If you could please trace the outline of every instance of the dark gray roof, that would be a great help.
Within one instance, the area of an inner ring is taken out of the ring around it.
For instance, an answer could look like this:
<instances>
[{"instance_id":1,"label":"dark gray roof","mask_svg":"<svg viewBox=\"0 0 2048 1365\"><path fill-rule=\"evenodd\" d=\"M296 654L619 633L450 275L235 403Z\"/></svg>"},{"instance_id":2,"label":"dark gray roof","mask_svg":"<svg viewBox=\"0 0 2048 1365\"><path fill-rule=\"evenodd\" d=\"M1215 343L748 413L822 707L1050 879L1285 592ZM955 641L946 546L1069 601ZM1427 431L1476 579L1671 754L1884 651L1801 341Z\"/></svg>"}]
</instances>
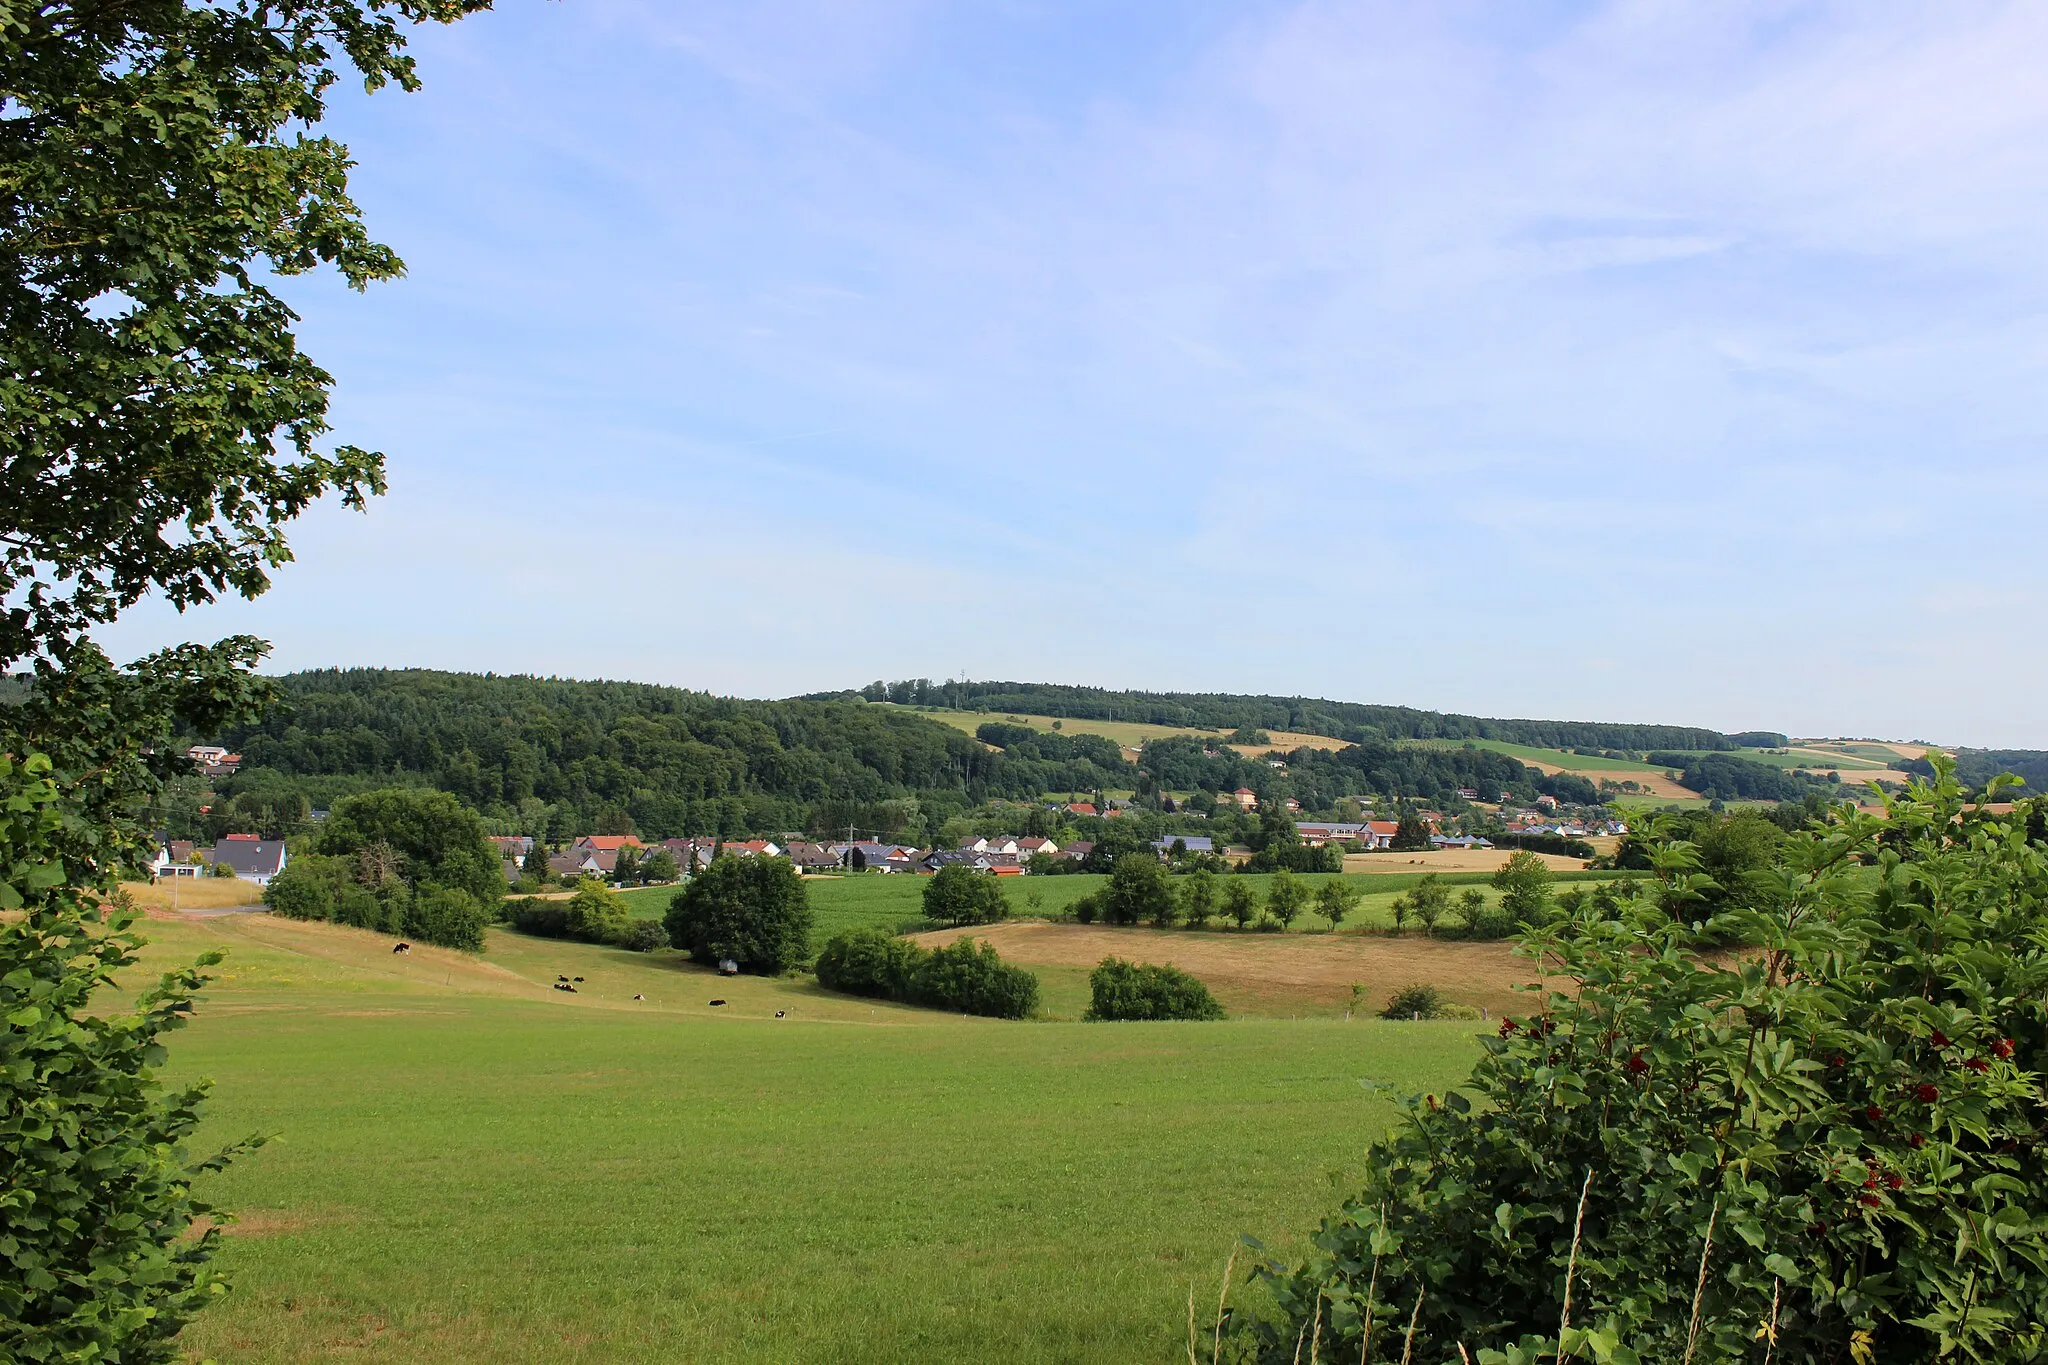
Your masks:
<instances>
[{"instance_id":1,"label":"dark gray roof","mask_svg":"<svg viewBox=\"0 0 2048 1365\"><path fill-rule=\"evenodd\" d=\"M217 842L209 856L211 861L229 866L239 875L274 875L281 869L285 854L285 843L280 840L252 840L224 838Z\"/></svg>"}]
</instances>

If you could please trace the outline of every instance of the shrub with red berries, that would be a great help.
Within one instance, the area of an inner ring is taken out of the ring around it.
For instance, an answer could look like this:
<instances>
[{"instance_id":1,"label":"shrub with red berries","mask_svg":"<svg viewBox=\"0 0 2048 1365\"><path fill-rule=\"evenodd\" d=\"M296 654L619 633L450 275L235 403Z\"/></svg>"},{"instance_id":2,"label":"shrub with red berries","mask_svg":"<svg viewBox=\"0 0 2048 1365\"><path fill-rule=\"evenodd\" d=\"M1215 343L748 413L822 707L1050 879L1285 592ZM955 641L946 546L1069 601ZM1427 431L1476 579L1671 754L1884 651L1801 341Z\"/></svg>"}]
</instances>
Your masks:
<instances>
[{"instance_id":1,"label":"shrub with red berries","mask_svg":"<svg viewBox=\"0 0 2048 1365\"><path fill-rule=\"evenodd\" d=\"M1586 904L1522 939L1557 988L1480 1041L1485 1052L1463 1089L1408 1106L1401 1127L1367 1155L1365 1187L1321 1227L1302 1262L1261 1261L1271 1303L1233 1321L1237 1359L1264 1362L1360 1358L1367 1312L1375 1322L1374 1359L1409 1351L1418 1365L1563 1359L1737 1361L1758 1359L1759 1324L1771 1324L1774 1361L1849 1362L1853 1341L1883 1365L1950 1359L2005 1365L2048 1359L2048 1078L2027 1068L2048 1040L2048 847L2027 835L2037 802L2002 813L1964 799L1947 760L1935 758L1938 777L1890 800L1884 817L1845 808L1781 846L1776 867L1753 875L1737 910L1706 918L1696 848L1650 829L1656 891L1619 909ZM1566 1261L1574 1263L1570 1332L1557 1341ZM1748 946L1732 956L1700 951L1730 941Z\"/></svg>"}]
</instances>

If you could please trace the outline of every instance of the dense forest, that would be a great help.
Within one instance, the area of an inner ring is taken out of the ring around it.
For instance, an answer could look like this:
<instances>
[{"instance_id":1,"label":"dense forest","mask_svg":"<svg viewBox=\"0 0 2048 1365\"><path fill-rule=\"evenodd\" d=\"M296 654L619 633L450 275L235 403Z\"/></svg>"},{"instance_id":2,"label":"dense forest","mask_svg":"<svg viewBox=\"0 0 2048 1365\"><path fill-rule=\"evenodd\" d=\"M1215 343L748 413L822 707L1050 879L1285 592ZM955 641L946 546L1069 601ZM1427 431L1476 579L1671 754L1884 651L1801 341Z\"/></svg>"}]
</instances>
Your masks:
<instances>
[{"instance_id":1,"label":"dense forest","mask_svg":"<svg viewBox=\"0 0 2048 1365\"><path fill-rule=\"evenodd\" d=\"M501 832L545 834L553 840L584 832L737 835L802 831L920 839L988 801L1117 790L1224 793L1245 786L1267 797L1293 796L1309 811L1328 811L1346 797L1413 798L1451 808L1461 787L1527 801L1546 793L1570 805L1599 799L1583 777L1545 774L1489 749L1398 743L1379 724L1357 728L1345 750L1293 750L1280 768L1195 736L1152 740L1135 765L1109 740L995 723L973 738L926 716L852 696L751 702L659 685L362 668L298 673L277 680L285 702L260 724L210 736L242 754L242 770L209 786L195 778L178 784L161 813L164 828L200 838L229 829L281 834L303 827L310 812L375 787L420 786L453 792ZM1504 722L1330 703L1349 715L1398 716L1407 731L1482 726L1517 737L1627 744L1666 731L1690 742L1683 781L1704 796L1798 800L1812 783L1720 752L1700 753L1704 732L1674 727L1582 727L1544 722ZM1177 722L1279 729L1342 728L1321 702L1188 696L1150 699L1160 707L1216 705ZM1055 694L1123 708L1135 694L1002 685L1010 691L956 696L961 702L1042 713ZM2043 755L1967 752L1966 771L2016 768L2048 787ZM1146 718L1175 720L1175 712L1154 708Z\"/></svg>"},{"instance_id":2,"label":"dense forest","mask_svg":"<svg viewBox=\"0 0 2048 1365\"><path fill-rule=\"evenodd\" d=\"M887 832L922 820L928 806L963 809L990 796L1027 796L1057 775L1057 763L1015 763L961 733L915 714L846 703L745 701L655 685L360 668L304 672L279 679L285 702L259 726L230 731L218 739L242 755L242 770L218 789L230 806L289 826L294 807L319 806L369 787L416 784L452 792L509 832L546 833L553 839L596 829L663 836L819 828Z\"/></svg>"},{"instance_id":3,"label":"dense forest","mask_svg":"<svg viewBox=\"0 0 2048 1365\"><path fill-rule=\"evenodd\" d=\"M1166 790L1228 792L1245 786L1265 798L1295 797L1306 811L1327 810L1343 797L1420 798L1441 805L1456 805L1459 788L1477 789L1489 801L1506 792L1524 803L1544 793L1571 804L1594 804L1600 797L1588 780L1564 772L1550 777L1510 757L1486 749L1400 746L1376 739L1337 751L1303 748L1287 754L1284 768L1276 769L1262 759L1247 759L1230 748L1211 747L1198 737L1170 737L1147 742L1141 761L1148 782Z\"/></svg>"},{"instance_id":4,"label":"dense forest","mask_svg":"<svg viewBox=\"0 0 2048 1365\"><path fill-rule=\"evenodd\" d=\"M163 812L164 826L184 835L230 828L281 834L303 826L310 812L367 789L396 786L430 787L454 793L502 832L543 833L554 840L591 831L650 835L830 832L916 838L986 801L1107 790L1227 792L1243 785L1323 811L1345 796L1415 797L1449 804L1460 787L1591 802L1596 794L1581 778L1544 776L1510 758L1480 749L1397 746L1377 737L1339 752L1297 750L1282 770L1193 738L1154 741L1135 765L1108 739L987 725L978 740L913 712L851 700L746 701L655 685L401 670L305 671L278 680L285 702L261 723L212 737L242 755L240 772L212 784L182 782Z\"/></svg>"},{"instance_id":5,"label":"dense forest","mask_svg":"<svg viewBox=\"0 0 2048 1365\"><path fill-rule=\"evenodd\" d=\"M1301 698L1220 694L1135 692L1065 685L1011 682L936 682L920 679L889 683L875 682L858 691L812 694L810 701L857 697L909 706L929 706L1080 719L1113 720L1228 731L1243 728L1278 729L1357 742L1414 739L1485 739L1556 748L1728 750L1744 744L1775 746L1785 744L1786 736L1759 731L1733 736L1698 727L1486 718L1390 706Z\"/></svg>"}]
</instances>

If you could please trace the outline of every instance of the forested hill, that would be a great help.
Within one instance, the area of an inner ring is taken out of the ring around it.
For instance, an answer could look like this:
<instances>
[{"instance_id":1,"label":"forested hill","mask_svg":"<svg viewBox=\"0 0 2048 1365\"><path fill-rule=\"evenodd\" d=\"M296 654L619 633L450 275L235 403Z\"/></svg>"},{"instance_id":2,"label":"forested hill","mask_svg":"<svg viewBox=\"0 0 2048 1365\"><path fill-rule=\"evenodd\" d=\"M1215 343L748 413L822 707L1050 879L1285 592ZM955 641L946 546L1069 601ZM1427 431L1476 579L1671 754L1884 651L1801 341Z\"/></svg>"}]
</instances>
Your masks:
<instances>
[{"instance_id":1,"label":"forested hill","mask_svg":"<svg viewBox=\"0 0 2048 1365\"><path fill-rule=\"evenodd\" d=\"M1129 779L1095 762L1124 767L1114 744L1079 745L1060 762L1011 757L920 715L853 701L750 701L655 685L360 668L296 673L279 680L287 702L259 726L230 731L219 740L242 755L242 770L219 793L250 814L303 801L317 807L367 786L413 783L449 790L501 824L521 832L579 833L618 826L657 835L797 829L896 829L937 808L962 808L991 796L1027 797L1048 790L1087 790Z\"/></svg>"},{"instance_id":2,"label":"forested hill","mask_svg":"<svg viewBox=\"0 0 2048 1365\"><path fill-rule=\"evenodd\" d=\"M1756 732L1730 736L1705 728L1667 725L1487 718L1401 707L1305 698L1222 694L1136 692L1053 684L1009 682L935 682L921 679L889 683L875 682L858 691L812 694L807 700L860 697L900 704L1081 719L1129 721L1180 727L1226 730L1245 728L1293 731L1360 743L1378 740L1443 739L1487 739L1551 748L1730 750L1746 744L1773 747L1786 743L1782 734Z\"/></svg>"}]
</instances>

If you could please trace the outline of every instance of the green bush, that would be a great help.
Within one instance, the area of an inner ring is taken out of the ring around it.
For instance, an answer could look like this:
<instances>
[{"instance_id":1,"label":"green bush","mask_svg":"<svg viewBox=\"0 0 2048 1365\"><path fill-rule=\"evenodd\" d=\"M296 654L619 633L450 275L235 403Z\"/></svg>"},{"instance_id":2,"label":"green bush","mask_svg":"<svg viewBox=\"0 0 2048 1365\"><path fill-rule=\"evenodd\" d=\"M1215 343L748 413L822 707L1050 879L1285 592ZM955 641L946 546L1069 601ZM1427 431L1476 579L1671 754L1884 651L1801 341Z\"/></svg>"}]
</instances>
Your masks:
<instances>
[{"instance_id":1,"label":"green bush","mask_svg":"<svg viewBox=\"0 0 2048 1365\"><path fill-rule=\"evenodd\" d=\"M1003 963L993 946L965 938L927 953L911 974L908 997L912 1004L987 1017L1021 1019L1037 1008L1040 986L1035 975L1022 968Z\"/></svg>"},{"instance_id":2,"label":"green bush","mask_svg":"<svg viewBox=\"0 0 2048 1365\"><path fill-rule=\"evenodd\" d=\"M1200 980L1172 966L1129 963L1109 956L1090 974L1091 1004L1083 1018L1092 1021L1163 1020L1221 1020L1226 1013Z\"/></svg>"},{"instance_id":3,"label":"green bush","mask_svg":"<svg viewBox=\"0 0 2048 1365\"><path fill-rule=\"evenodd\" d=\"M910 978L926 952L915 943L874 928L854 928L835 936L820 953L814 968L820 985L836 992L892 1000L908 1000Z\"/></svg>"},{"instance_id":4,"label":"green bush","mask_svg":"<svg viewBox=\"0 0 2048 1365\"><path fill-rule=\"evenodd\" d=\"M565 904L565 931L568 937L591 943L614 944L621 942L631 922L630 912L622 898L593 876L580 879L574 893Z\"/></svg>"},{"instance_id":5,"label":"green bush","mask_svg":"<svg viewBox=\"0 0 2048 1365\"><path fill-rule=\"evenodd\" d=\"M650 952L669 946L669 937L663 925L656 920L637 919L632 921L619 941L621 946L631 951Z\"/></svg>"},{"instance_id":6,"label":"green bush","mask_svg":"<svg viewBox=\"0 0 2048 1365\"><path fill-rule=\"evenodd\" d=\"M425 885L416 888L395 877L368 886L359 878L377 873L358 858L311 854L294 859L264 888L263 898L274 914L296 919L329 921L467 951L482 949L484 928L499 908L500 897L494 895L487 904L460 888Z\"/></svg>"},{"instance_id":7,"label":"green bush","mask_svg":"<svg viewBox=\"0 0 2048 1365\"><path fill-rule=\"evenodd\" d=\"M470 951L481 951L488 913L483 905L467 892L456 888L426 887L413 894L403 922L402 933L425 942Z\"/></svg>"},{"instance_id":8,"label":"green bush","mask_svg":"<svg viewBox=\"0 0 2048 1365\"><path fill-rule=\"evenodd\" d=\"M1446 1003L1439 989L1428 983L1416 983L1401 988L1391 995L1381 1017L1392 1020L1433 1019L1445 1017Z\"/></svg>"},{"instance_id":9,"label":"green bush","mask_svg":"<svg viewBox=\"0 0 2048 1365\"><path fill-rule=\"evenodd\" d=\"M1039 1004L1039 983L1030 971L1002 962L994 947L965 938L934 951L870 928L857 928L836 935L819 955L816 971L821 986L834 991L989 1017L1022 1019Z\"/></svg>"},{"instance_id":10,"label":"green bush","mask_svg":"<svg viewBox=\"0 0 2048 1365\"><path fill-rule=\"evenodd\" d=\"M2048 854L2038 803L2006 815L1964 801L1948 759L1936 759L1937 780L1912 786L1881 818L1840 809L1829 824L1788 837L1747 884L1746 904L1710 920L1698 848L1683 840L1652 843L1647 894L1609 909L1589 905L1523 937L1557 983L1531 1015L1504 1020L1461 1092L1409 1102L1403 1126L1365 1156L1365 1186L1315 1235L1301 1264L1264 1263L1274 1313L1238 1323L1238 1346L1258 1361L1358 1358L1368 1311L1393 1340L1414 1324L1413 1360L1497 1365L1558 1358L1610 1362L1837 1362L2037 1362L2048 1352L2048 1180L2040 1061L2048 1047ZM1757 946L1736 957L1697 951L1720 932ZM1566 1267L1572 1272L1570 1329L1558 1341Z\"/></svg>"},{"instance_id":11,"label":"green bush","mask_svg":"<svg viewBox=\"0 0 2048 1365\"><path fill-rule=\"evenodd\" d=\"M744 971L773 974L795 967L808 960L812 916L806 888L790 863L782 858L719 856L672 899L664 922L672 943L688 949L695 961L708 965L730 959Z\"/></svg>"},{"instance_id":12,"label":"green bush","mask_svg":"<svg viewBox=\"0 0 2048 1365\"><path fill-rule=\"evenodd\" d=\"M533 936L549 938L569 938L566 904L560 901L545 901L533 898L522 898L506 902L506 921L515 931Z\"/></svg>"},{"instance_id":13,"label":"green bush","mask_svg":"<svg viewBox=\"0 0 2048 1365\"><path fill-rule=\"evenodd\" d=\"M981 872L961 864L950 864L940 869L923 888L922 913L933 923L950 926L982 925L1008 918L1009 905L997 878L991 873Z\"/></svg>"}]
</instances>

